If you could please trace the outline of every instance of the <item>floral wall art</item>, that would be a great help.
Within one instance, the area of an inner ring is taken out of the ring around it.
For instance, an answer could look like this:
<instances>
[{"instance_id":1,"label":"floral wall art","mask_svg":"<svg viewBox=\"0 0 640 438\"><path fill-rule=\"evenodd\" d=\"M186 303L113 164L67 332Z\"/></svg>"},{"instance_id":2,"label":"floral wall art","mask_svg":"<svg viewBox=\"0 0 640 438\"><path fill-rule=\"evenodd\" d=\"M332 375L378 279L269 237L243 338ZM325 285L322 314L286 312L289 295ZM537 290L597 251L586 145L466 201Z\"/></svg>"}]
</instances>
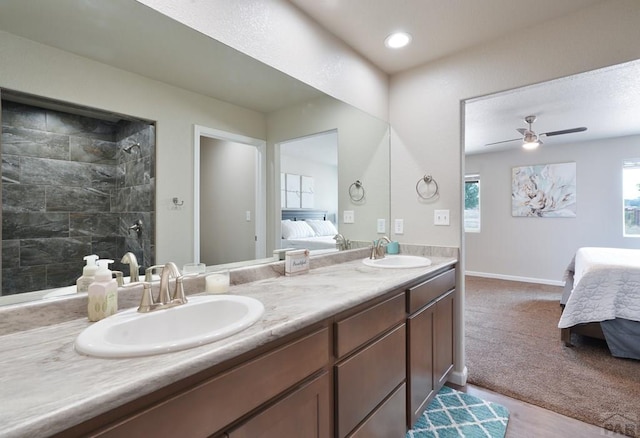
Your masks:
<instances>
[{"instance_id":1,"label":"floral wall art","mask_svg":"<svg viewBox=\"0 0 640 438\"><path fill-rule=\"evenodd\" d=\"M512 168L512 216L517 217L576 217L576 162L567 163L536 165Z\"/></svg>"}]
</instances>

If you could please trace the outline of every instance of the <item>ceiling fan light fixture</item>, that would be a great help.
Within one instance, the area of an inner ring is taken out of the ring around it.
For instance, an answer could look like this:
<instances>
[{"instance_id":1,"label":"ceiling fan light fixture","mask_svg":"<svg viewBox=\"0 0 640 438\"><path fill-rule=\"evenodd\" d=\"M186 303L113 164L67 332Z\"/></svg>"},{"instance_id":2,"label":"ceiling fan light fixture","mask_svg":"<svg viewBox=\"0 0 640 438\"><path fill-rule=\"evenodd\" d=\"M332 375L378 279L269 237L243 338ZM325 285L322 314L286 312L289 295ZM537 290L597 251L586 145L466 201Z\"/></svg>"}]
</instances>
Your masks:
<instances>
[{"instance_id":1,"label":"ceiling fan light fixture","mask_svg":"<svg viewBox=\"0 0 640 438\"><path fill-rule=\"evenodd\" d=\"M401 48L406 46L410 43L412 39L411 35L405 32L396 32L389 35L385 40L385 46L389 48L396 49Z\"/></svg>"},{"instance_id":2,"label":"ceiling fan light fixture","mask_svg":"<svg viewBox=\"0 0 640 438\"><path fill-rule=\"evenodd\" d=\"M530 130L526 130L524 134L523 143L522 147L525 149L529 150L536 149L540 144L538 137L534 132L529 129Z\"/></svg>"}]
</instances>

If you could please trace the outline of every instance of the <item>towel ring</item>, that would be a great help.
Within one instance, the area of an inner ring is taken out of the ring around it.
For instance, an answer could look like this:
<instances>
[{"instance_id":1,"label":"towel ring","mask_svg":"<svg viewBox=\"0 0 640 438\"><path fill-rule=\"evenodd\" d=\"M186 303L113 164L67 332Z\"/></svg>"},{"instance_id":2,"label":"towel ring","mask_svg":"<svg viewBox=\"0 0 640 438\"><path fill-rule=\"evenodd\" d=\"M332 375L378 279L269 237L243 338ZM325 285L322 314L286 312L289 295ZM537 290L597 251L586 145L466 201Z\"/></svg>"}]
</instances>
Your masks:
<instances>
[{"instance_id":1,"label":"towel ring","mask_svg":"<svg viewBox=\"0 0 640 438\"><path fill-rule=\"evenodd\" d=\"M416 191L419 197L426 200L431 199L438 195L439 188L437 183L431 175L426 175L417 181L416 187ZM435 186L435 190L430 194L426 196L422 194L419 186L422 181L427 187L427 192L432 182Z\"/></svg>"},{"instance_id":2,"label":"towel ring","mask_svg":"<svg viewBox=\"0 0 640 438\"><path fill-rule=\"evenodd\" d=\"M365 190L363 185L360 180L357 180L349 186L349 195L351 200L355 202L358 202L363 200L365 196Z\"/></svg>"}]
</instances>

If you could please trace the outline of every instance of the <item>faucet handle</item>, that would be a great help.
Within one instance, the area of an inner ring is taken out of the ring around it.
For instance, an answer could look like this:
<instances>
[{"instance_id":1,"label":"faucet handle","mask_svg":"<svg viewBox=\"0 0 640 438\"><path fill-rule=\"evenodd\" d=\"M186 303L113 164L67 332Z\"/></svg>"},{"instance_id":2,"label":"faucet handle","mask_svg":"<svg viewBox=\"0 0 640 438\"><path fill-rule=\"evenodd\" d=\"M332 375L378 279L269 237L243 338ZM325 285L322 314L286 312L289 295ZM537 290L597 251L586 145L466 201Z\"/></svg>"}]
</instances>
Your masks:
<instances>
[{"instance_id":1,"label":"faucet handle","mask_svg":"<svg viewBox=\"0 0 640 438\"><path fill-rule=\"evenodd\" d=\"M145 274L145 282L152 282L153 280L153 273L156 271L160 271L160 274L165 265L154 265L147 268L146 267Z\"/></svg>"},{"instance_id":2,"label":"faucet handle","mask_svg":"<svg viewBox=\"0 0 640 438\"><path fill-rule=\"evenodd\" d=\"M140 303L137 311L141 313L145 313L149 312L153 309L155 305L152 294L151 286L151 282L143 282L143 291Z\"/></svg>"},{"instance_id":3,"label":"faucet handle","mask_svg":"<svg viewBox=\"0 0 640 438\"><path fill-rule=\"evenodd\" d=\"M112 277L115 277L117 282L118 287L122 287L124 285L123 272L121 271L114 271L116 270L112 271Z\"/></svg>"},{"instance_id":4,"label":"faucet handle","mask_svg":"<svg viewBox=\"0 0 640 438\"><path fill-rule=\"evenodd\" d=\"M176 277L176 285L173 297L170 303L180 304L184 304L188 302L184 291L183 282L185 275Z\"/></svg>"}]
</instances>

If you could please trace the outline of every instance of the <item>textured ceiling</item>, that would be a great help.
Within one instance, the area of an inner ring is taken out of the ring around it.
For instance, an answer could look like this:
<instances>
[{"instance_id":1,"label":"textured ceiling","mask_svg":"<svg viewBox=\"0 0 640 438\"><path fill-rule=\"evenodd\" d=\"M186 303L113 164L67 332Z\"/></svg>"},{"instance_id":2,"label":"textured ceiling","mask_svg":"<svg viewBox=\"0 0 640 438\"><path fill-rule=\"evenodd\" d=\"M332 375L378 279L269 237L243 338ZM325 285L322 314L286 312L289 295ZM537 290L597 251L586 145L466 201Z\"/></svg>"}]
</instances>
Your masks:
<instances>
[{"instance_id":1,"label":"textured ceiling","mask_svg":"<svg viewBox=\"0 0 640 438\"><path fill-rule=\"evenodd\" d=\"M295 79L167 17L133 0L50 0L0 0L0 30L67 51L106 64L191 91L262 112L270 112L323 95L319 91Z\"/></svg>"},{"instance_id":2,"label":"textured ceiling","mask_svg":"<svg viewBox=\"0 0 640 438\"><path fill-rule=\"evenodd\" d=\"M392 74L505 37L512 33L534 28L546 21L558 19L607 0L478 0L289 0L316 21L382 70ZM545 147L571 142L640 134L640 63L631 63L467 101L465 124L465 150L467 154L493 152L522 146L519 140L490 147L484 144L522 137L515 129L527 127L523 119L529 115L538 116L532 130L540 133L586 126L586 132L542 138ZM411 46L395 51L386 48L383 43L388 34L398 30L408 31L414 37Z\"/></svg>"},{"instance_id":3,"label":"textured ceiling","mask_svg":"<svg viewBox=\"0 0 640 438\"><path fill-rule=\"evenodd\" d=\"M532 127L535 132L540 133L586 126L588 131L542 138L544 148L565 143L640 134L640 60L619 65L572 76L468 101L465 107L465 150L467 154L490 152L520 147L522 143L516 128L526 128L524 117L534 114L538 118ZM513 142L487 147L486 144L511 139L519 139Z\"/></svg>"},{"instance_id":4,"label":"textured ceiling","mask_svg":"<svg viewBox=\"0 0 640 438\"><path fill-rule=\"evenodd\" d=\"M604 0L407 0L289 0L317 22L385 72L393 74L490 41L520 30L532 28L543 22L561 17L597 3ZM413 38L412 44L400 50L388 50L383 43L388 34L399 30L410 33Z\"/></svg>"}]
</instances>

